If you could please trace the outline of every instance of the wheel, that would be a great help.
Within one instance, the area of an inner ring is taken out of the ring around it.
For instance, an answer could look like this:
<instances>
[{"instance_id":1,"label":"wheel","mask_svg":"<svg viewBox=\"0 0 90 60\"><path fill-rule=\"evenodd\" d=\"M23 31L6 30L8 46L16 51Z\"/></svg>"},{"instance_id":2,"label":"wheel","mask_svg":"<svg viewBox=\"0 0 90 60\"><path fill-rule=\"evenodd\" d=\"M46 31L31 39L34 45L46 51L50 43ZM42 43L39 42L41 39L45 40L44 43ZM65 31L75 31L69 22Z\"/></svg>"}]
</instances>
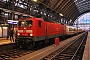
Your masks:
<instances>
[{"instance_id":1,"label":"wheel","mask_svg":"<svg viewBox=\"0 0 90 60\"><path fill-rule=\"evenodd\" d=\"M21 44L20 40L16 40L16 44L18 48L21 48Z\"/></svg>"},{"instance_id":2,"label":"wheel","mask_svg":"<svg viewBox=\"0 0 90 60\"><path fill-rule=\"evenodd\" d=\"M35 46L35 42L34 41L30 41L32 42L29 42L29 44L27 44L27 49L31 49Z\"/></svg>"}]
</instances>

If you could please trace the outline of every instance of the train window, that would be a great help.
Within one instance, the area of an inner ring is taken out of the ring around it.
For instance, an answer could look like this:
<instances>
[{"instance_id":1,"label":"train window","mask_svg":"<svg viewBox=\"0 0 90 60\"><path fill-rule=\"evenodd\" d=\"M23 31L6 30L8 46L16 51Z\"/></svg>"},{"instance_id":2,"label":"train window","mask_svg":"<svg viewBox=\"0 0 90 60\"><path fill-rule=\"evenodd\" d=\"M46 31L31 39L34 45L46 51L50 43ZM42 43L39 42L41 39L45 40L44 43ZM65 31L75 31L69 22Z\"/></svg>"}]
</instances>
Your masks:
<instances>
[{"instance_id":1,"label":"train window","mask_svg":"<svg viewBox=\"0 0 90 60\"><path fill-rule=\"evenodd\" d=\"M42 27L42 22L40 21L38 21L38 27Z\"/></svg>"},{"instance_id":2,"label":"train window","mask_svg":"<svg viewBox=\"0 0 90 60\"><path fill-rule=\"evenodd\" d=\"M69 31L72 31L72 28L69 28Z\"/></svg>"},{"instance_id":3,"label":"train window","mask_svg":"<svg viewBox=\"0 0 90 60\"><path fill-rule=\"evenodd\" d=\"M27 26L32 27L33 21L31 20L22 20L24 21L19 21L18 26Z\"/></svg>"}]
</instances>

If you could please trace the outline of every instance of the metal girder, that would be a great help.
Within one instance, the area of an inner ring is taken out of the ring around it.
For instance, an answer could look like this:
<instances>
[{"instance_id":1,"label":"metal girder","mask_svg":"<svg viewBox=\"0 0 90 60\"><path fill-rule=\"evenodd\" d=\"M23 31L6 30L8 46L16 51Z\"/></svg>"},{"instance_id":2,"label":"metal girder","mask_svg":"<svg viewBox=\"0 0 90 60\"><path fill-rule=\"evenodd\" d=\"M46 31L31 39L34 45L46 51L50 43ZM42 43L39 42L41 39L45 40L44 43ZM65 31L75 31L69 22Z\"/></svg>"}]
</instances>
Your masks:
<instances>
[{"instance_id":1,"label":"metal girder","mask_svg":"<svg viewBox=\"0 0 90 60\"><path fill-rule=\"evenodd\" d=\"M65 7L66 9L66 6L72 1L71 0L67 1L61 8L61 11L58 12L64 11L63 10Z\"/></svg>"},{"instance_id":2,"label":"metal girder","mask_svg":"<svg viewBox=\"0 0 90 60\"><path fill-rule=\"evenodd\" d=\"M56 5L55 4L53 8L56 9L58 9L60 5L64 0L59 1ZM54 1L55 1L56 0L54 0Z\"/></svg>"},{"instance_id":3,"label":"metal girder","mask_svg":"<svg viewBox=\"0 0 90 60\"><path fill-rule=\"evenodd\" d=\"M72 1L66 5L63 9L64 13L75 3Z\"/></svg>"},{"instance_id":4,"label":"metal girder","mask_svg":"<svg viewBox=\"0 0 90 60\"><path fill-rule=\"evenodd\" d=\"M70 8L69 7L65 13L65 15L67 15L70 19L75 20L75 19L78 15L79 14L78 10L77 10L75 5L72 5ZM74 13L74 17L73 15ZM77 13L78 13L78 14L77 15Z\"/></svg>"},{"instance_id":5,"label":"metal girder","mask_svg":"<svg viewBox=\"0 0 90 60\"><path fill-rule=\"evenodd\" d=\"M60 12L61 11L63 6L67 3L68 0L64 0L66 1L62 1L62 2L56 11Z\"/></svg>"},{"instance_id":6,"label":"metal girder","mask_svg":"<svg viewBox=\"0 0 90 60\"><path fill-rule=\"evenodd\" d=\"M90 0L74 0L75 3L80 13L80 15L87 12L90 12Z\"/></svg>"}]
</instances>

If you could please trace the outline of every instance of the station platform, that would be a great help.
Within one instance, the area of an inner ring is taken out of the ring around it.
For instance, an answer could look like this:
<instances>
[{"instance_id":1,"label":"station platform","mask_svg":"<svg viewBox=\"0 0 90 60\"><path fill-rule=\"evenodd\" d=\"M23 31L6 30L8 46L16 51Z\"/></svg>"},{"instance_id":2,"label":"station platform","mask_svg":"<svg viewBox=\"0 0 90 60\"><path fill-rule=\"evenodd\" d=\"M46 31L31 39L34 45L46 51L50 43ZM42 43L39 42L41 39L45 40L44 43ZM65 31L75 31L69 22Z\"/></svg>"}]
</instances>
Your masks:
<instances>
[{"instance_id":1,"label":"station platform","mask_svg":"<svg viewBox=\"0 0 90 60\"><path fill-rule=\"evenodd\" d=\"M90 32L88 32L88 35L85 47L82 60L90 60Z\"/></svg>"},{"instance_id":2,"label":"station platform","mask_svg":"<svg viewBox=\"0 0 90 60\"><path fill-rule=\"evenodd\" d=\"M11 42L10 39L2 38L0 38L0 45L11 44L9 43L13 43L15 42Z\"/></svg>"}]
</instances>

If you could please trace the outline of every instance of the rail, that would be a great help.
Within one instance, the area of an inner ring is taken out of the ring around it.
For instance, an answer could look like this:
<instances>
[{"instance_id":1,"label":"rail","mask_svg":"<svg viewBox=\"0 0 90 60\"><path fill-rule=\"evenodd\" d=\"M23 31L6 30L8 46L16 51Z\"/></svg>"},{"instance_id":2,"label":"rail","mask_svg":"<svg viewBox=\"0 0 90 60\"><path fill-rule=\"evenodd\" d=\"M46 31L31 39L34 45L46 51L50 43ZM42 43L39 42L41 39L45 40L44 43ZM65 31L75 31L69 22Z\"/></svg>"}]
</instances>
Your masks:
<instances>
[{"instance_id":1,"label":"rail","mask_svg":"<svg viewBox=\"0 0 90 60\"><path fill-rule=\"evenodd\" d=\"M55 51L49 55L45 57L42 60L57 60L58 58L59 60L68 60L68 59L70 60L71 59L73 60L73 58L76 56L76 54L79 48L82 44L80 44L80 41L82 43L83 42L82 39L84 40L82 37L84 37L85 39L86 35L85 34L87 34L87 33L84 34L72 42L71 42L68 44L57 50L57 51ZM79 47L76 47L76 45L79 46ZM74 49L74 47L76 48ZM73 50L75 51L73 52ZM73 47L73 46L75 46ZM70 49L72 49L70 50ZM85 37L84 36L85 36ZM81 41L82 41L82 42ZM80 45L79 45L80 44ZM72 46L72 47L71 46ZM70 51L69 50L70 50ZM72 51L71 51L72 50ZM71 52L70 51L71 51Z\"/></svg>"}]
</instances>

